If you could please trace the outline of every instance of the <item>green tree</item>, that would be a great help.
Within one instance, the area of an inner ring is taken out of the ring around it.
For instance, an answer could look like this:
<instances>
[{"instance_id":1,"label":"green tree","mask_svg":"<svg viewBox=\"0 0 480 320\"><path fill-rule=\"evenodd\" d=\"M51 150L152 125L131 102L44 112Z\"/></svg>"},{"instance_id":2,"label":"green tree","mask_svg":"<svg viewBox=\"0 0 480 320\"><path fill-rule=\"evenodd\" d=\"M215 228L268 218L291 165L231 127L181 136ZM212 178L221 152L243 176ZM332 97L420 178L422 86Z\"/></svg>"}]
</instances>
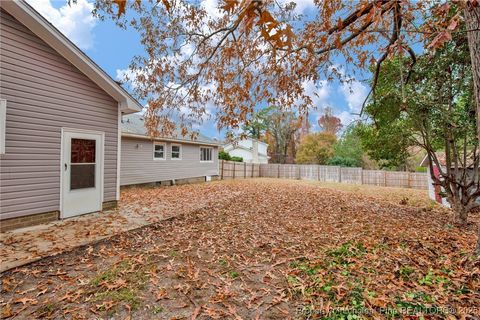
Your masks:
<instances>
[{"instance_id":1,"label":"green tree","mask_svg":"<svg viewBox=\"0 0 480 320\"><path fill-rule=\"evenodd\" d=\"M251 119L246 120L246 123L242 126L243 131L247 133L247 135L255 139L260 140L267 130L268 129L269 115L274 107L267 107L269 108L262 109L258 112L254 113Z\"/></svg>"},{"instance_id":2,"label":"green tree","mask_svg":"<svg viewBox=\"0 0 480 320\"><path fill-rule=\"evenodd\" d=\"M361 141L360 137L358 133L357 125L352 125L347 127L340 139L335 143L334 147L334 156L329 162L330 165L336 165L348 167L362 167L363 163L364 152L361 145Z\"/></svg>"},{"instance_id":3,"label":"green tree","mask_svg":"<svg viewBox=\"0 0 480 320\"><path fill-rule=\"evenodd\" d=\"M374 97L365 111L372 121L361 129L363 144L372 158L397 163L404 160L410 147L422 147L427 153L431 169L434 164L440 169L439 177L432 175L433 181L444 189L447 199L456 213L457 222L463 225L467 222L468 212L479 206L480 186L478 170L480 158L478 147L478 138L476 134L475 107L473 95L473 81L466 35L459 33L434 55L424 55L419 58L414 68L409 84L405 86L399 85L404 61L400 59L392 59L386 62L380 74L377 88ZM444 151L446 164L441 163L436 151Z\"/></svg>"},{"instance_id":4,"label":"green tree","mask_svg":"<svg viewBox=\"0 0 480 320\"><path fill-rule=\"evenodd\" d=\"M336 140L335 136L328 133L321 132L317 133L314 133L304 136L298 148L296 155L296 162L300 164L327 164L328 160L334 155L333 146Z\"/></svg>"}]
</instances>

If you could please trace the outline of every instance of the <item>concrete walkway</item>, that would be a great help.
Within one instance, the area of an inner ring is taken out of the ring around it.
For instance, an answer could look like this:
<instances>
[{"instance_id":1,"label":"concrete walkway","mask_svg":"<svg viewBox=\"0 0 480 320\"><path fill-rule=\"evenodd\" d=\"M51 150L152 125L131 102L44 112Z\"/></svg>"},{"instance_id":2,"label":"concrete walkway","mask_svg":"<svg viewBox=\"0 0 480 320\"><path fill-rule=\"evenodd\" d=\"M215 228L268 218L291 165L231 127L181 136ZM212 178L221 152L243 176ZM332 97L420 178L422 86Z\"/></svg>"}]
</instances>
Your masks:
<instances>
[{"instance_id":1,"label":"concrete walkway","mask_svg":"<svg viewBox=\"0 0 480 320\"><path fill-rule=\"evenodd\" d=\"M0 272L24 265L48 256L52 256L114 235L123 232L134 229L166 219L203 208L213 201L228 201L235 193L229 193L222 186L222 182L212 182L208 183L158 188L132 188L122 192L122 203L118 209L95 213L53 222L36 226L18 229L6 232L0 234Z\"/></svg>"},{"instance_id":2,"label":"concrete walkway","mask_svg":"<svg viewBox=\"0 0 480 320\"><path fill-rule=\"evenodd\" d=\"M36 226L18 229L6 232L0 234L0 272L35 261L47 256L55 255L78 246L84 245L90 243L109 237L118 233L137 228L151 223L151 220L146 215L128 210L116 209L53 222Z\"/></svg>"}]
</instances>

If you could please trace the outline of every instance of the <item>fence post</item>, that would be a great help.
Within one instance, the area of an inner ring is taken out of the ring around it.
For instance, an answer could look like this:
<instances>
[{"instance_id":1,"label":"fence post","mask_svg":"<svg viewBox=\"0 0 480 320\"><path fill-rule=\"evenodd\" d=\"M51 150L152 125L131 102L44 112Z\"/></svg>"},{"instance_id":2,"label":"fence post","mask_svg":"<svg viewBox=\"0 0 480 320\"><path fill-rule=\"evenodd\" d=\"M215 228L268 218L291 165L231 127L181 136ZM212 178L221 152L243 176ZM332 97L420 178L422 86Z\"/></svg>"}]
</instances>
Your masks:
<instances>
[{"instance_id":1,"label":"fence post","mask_svg":"<svg viewBox=\"0 0 480 320\"><path fill-rule=\"evenodd\" d=\"M244 178L246 178L246 162L244 162Z\"/></svg>"},{"instance_id":2,"label":"fence post","mask_svg":"<svg viewBox=\"0 0 480 320\"><path fill-rule=\"evenodd\" d=\"M233 179L235 179L236 171L236 162L233 162Z\"/></svg>"},{"instance_id":3,"label":"fence post","mask_svg":"<svg viewBox=\"0 0 480 320\"><path fill-rule=\"evenodd\" d=\"M277 178L280 178L280 164L278 164L277 169Z\"/></svg>"},{"instance_id":4,"label":"fence post","mask_svg":"<svg viewBox=\"0 0 480 320\"><path fill-rule=\"evenodd\" d=\"M317 165L317 180L320 181L320 165Z\"/></svg>"},{"instance_id":5,"label":"fence post","mask_svg":"<svg viewBox=\"0 0 480 320\"><path fill-rule=\"evenodd\" d=\"M407 184L408 188L411 188L411 173L409 172L407 172Z\"/></svg>"},{"instance_id":6,"label":"fence post","mask_svg":"<svg viewBox=\"0 0 480 320\"><path fill-rule=\"evenodd\" d=\"M255 165L256 164L252 163L251 168L251 178L255 177L254 176L254 171Z\"/></svg>"},{"instance_id":7,"label":"fence post","mask_svg":"<svg viewBox=\"0 0 480 320\"><path fill-rule=\"evenodd\" d=\"M297 165L296 166L298 170L297 177L298 175L298 180L302 179L301 178L301 172L300 167L301 166Z\"/></svg>"},{"instance_id":8,"label":"fence post","mask_svg":"<svg viewBox=\"0 0 480 320\"><path fill-rule=\"evenodd\" d=\"M361 185L365 184L364 183L364 175L363 168L360 169L361 175Z\"/></svg>"},{"instance_id":9,"label":"fence post","mask_svg":"<svg viewBox=\"0 0 480 320\"><path fill-rule=\"evenodd\" d=\"M342 170L341 172L341 167L338 167L338 182L341 183L342 182L342 178L341 174Z\"/></svg>"},{"instance_id":10,"label":"fence post","mask_svg":"<svg viewBox=\"0 0 480 320\"><path fill-rule=\"evenodd\" d=\"M384 171L384 185L386 188L387 184L387 171Z\"/></svg>"},{"instance_id":11,"label":"fence post","mask_svg":"<svg viewBox=\"0 0 480 320\"><path fill-rule=\"evenodd\" d=\"M224 160L221 160L221 180L223 180L224 174Z\"/></svg>"}]
</instances>

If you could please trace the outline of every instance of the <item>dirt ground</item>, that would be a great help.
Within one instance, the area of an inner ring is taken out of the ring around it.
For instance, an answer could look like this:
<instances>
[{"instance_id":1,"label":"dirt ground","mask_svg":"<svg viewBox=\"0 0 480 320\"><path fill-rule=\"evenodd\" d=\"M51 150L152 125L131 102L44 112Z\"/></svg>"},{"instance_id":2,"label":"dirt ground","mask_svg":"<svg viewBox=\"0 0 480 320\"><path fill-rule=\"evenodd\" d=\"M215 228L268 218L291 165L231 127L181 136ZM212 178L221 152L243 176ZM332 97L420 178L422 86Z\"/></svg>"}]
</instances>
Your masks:
<instances>
[{"instance_id":1,"label":"dirt ground","mask_svg":"<svg viewBox=\"0 0 480 320\"><path fill-rule=\"evenodd\" d=\"M480 317L480 261L471 255L475 245L475 216L469 228L461 229L451 223L452 217L449 211L434 205L427 199L424 191L375 187L331 185L326 186L311 182L265 179L239 180L157 189L133 189L125 191L122 196L125 204L137 208L147 207L163 197L183 199L185 206L196 209L171 214L171 218L50 258L46 258L24 267L3 273L0 302L2 318L31 319L35 318L76 319L279 319L315 318L338 319L405 317L410 314L424 315L428 319ZM205 194L209 200L200 208L193 207L191 201L198 201L199 194ZM155 218L155 209L148 211Z\"/></svg>"}]
</instances>

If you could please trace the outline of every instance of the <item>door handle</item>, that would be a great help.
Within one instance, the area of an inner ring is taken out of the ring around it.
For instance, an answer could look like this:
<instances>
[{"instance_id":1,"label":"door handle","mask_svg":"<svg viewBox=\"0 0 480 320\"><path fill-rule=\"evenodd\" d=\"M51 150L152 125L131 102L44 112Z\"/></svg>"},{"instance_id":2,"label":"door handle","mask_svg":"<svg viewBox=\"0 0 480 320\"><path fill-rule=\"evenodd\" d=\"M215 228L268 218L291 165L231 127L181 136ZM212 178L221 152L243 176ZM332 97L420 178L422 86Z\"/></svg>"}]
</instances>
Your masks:
<instances>
[{"instance_id":1,"label":"door handle","mask_svg":"<svg viewBox=\"0 0 480 320\"><path fill-rule=\"evenodd\" d=\"M67 163L65 163L64 166L65 172L67 169Z\"/></svg>"}]
</instances>

